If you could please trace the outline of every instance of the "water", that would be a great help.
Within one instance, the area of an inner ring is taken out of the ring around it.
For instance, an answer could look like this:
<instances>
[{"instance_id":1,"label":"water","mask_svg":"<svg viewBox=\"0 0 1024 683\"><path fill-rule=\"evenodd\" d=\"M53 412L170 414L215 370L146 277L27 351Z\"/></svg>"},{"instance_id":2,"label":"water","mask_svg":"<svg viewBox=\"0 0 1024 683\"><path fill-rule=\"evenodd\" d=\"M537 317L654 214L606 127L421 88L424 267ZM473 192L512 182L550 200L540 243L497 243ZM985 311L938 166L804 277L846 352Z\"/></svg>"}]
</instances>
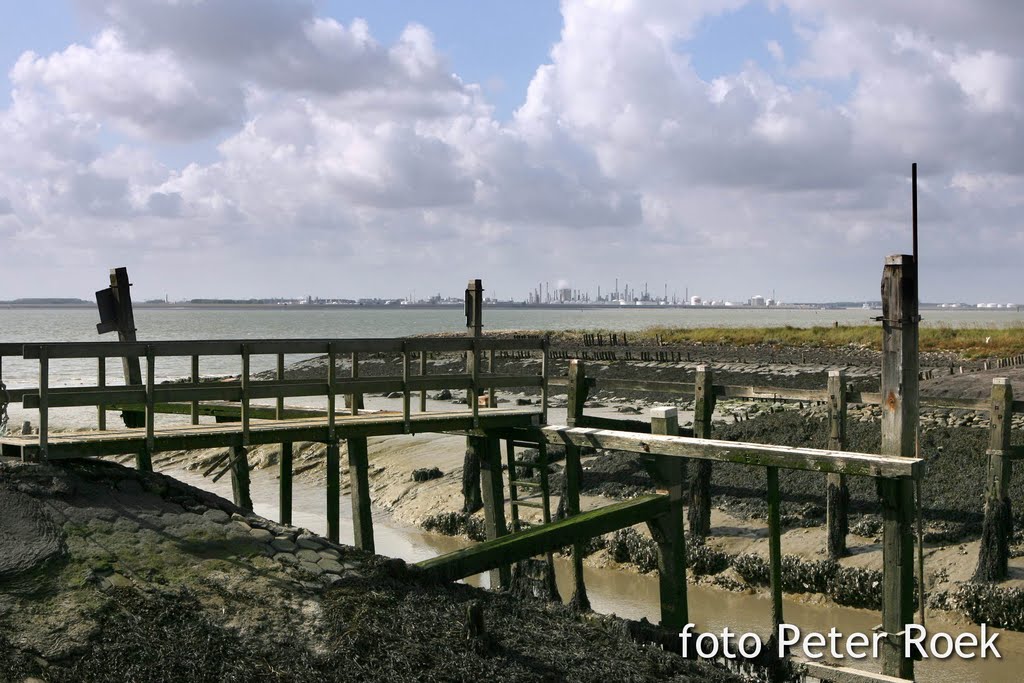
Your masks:
<instances>
[{"instance_id":1,"label":"water","mask_svg":"<svg viewBox=\"0 0 1024 683\"><path fill-rule=\"evenodd\" d=\"M424 333L465 330L465 319L460 308L335 309L292 306L285 308L141 308L135 312L139 340L398 337ZM487 308L484 312L485 329L535 330L602 329L634 331L655 326L686 327L727 326L797 326L872 324L879 312L860 309L817 310L769 309L593 308L552 307L524 309ZM114 335L96 335L97 312L89 307L78 308L0 309L0 342L47 342L111 340ZM1024 314L1015 310L960 310L938 309L924 311L925 325L974 326L1024 325ZM51 386L92 385L96 378L95 360L59 360L51 362ZM3 379L11 388L37 385L37 363L7 358L3 366ZM236 357L204 357L201 369L204 374L239 374L241 360ZM189 359L158 358L156 372L158 379L187 376ZM253 356L253 372L271 369L275 361L271 356ZM117 362L107 362L108 381L119 384L121 369Z\"/></svg>"}]
</instances>

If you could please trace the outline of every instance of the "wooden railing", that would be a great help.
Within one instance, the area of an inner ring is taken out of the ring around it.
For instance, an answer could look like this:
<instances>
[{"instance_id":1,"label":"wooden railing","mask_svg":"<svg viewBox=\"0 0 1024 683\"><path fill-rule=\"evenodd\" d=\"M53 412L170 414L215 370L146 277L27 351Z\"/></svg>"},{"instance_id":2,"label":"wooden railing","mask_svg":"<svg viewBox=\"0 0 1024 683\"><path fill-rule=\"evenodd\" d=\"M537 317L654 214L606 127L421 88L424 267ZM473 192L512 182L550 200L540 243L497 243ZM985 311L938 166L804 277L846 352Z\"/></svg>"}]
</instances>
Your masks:
<instances>
[{"instance_id":1,"label":"wooden railing","mask_svg":"<svg viewBox=\"0 0 1024 683\"><path fill-rule=\"evenodd\" d=\"M253 400L276 399L278 420L284 416L284 399L300 397L326 397L328 427L331 432L336 418L336 396L350 395L352 407L358 405L361 394L373 392L402 392L402 413L408 426L413 392L420 392L420 409L425 411L427 390L466 389L474 421L478 417L480 398L485 390L514 387L537 387L546 397L547 338L493 339L481 338L301 339L199 341L106 342L0 345L0 355L16 355L39 362L39 387L11 391L11 401L21 399L24 408L39 410L40 451L46 453L50 409L95 406L99 409L99 429L105 429L104 408L109 405L137 404L144 407L147 444L152 447L158 405L164 403L191 403L192 422L197 425L201 401L230 401L240 403L243 443L247 445ZM505 375L494 373L493 361L483 373L480 362L469 363L469 373L429 375L426 361L428 353L464 353L476 359L496 351L540 352L541 374ZM97 382L96 386L50 388L50 362L58 359L97 359ZM109 358L144 358L147 370L143 386L107 386L105 361ZM326 354L328 361L324 380L284 380L284 357L295 354ZM202 356L240 356L242 371L239 380L200 383L199 368ZM359 355L371 354L396 354L401 358L402 375L368 378L359 376ZM192 371L189 383L159 384L155 382L157 358L190 357ZM277 356L277 378L273 380L252 380L251 357L261 355ZM337 362L343 354L350 358L352 371L350 377L337 377ZM412 358L419 357L419 374L412 374Z\"/></svg>"}]
</instances>

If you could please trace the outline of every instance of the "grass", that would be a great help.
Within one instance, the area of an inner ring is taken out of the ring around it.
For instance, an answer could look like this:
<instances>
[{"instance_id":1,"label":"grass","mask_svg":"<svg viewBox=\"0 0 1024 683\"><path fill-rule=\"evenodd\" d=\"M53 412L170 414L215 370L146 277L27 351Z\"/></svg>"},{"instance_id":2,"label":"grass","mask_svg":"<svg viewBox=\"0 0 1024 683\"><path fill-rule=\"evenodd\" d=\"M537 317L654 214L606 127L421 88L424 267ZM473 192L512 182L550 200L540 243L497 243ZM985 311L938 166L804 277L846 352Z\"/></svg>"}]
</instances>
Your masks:
<instances>
[{"instance_id":1,"label":"grass","mask_svg":"<svg viewBox=\"0 0 1024 683\"><path fill-rule=\"evenodd\" d=\"M811 327L730 327L684 328L654 327L627 333L631 343L661 341L666 344L722 344L736 346L780 346L818 348L834 348L848 346L881 350L882 334L880 325L845 326ZM922 326L919 331L919 347L922 352L953 352L968 358L995 358L1024 354L1024 324L1008 327L967 328L944 326ZM609 330L570 330L553 334L553 341L563 343L578 343L584 333L609 335Z\"/></svg>"}]
</instances>

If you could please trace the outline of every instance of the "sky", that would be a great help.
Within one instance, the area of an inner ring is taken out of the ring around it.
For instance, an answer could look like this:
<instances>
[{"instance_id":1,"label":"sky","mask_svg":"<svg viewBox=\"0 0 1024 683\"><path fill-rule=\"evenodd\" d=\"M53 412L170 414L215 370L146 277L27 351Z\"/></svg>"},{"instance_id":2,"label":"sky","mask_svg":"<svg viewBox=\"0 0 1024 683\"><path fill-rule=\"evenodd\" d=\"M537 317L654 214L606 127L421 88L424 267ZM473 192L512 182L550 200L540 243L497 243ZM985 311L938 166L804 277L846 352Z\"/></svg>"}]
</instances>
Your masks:
<instances>
[{"instance_id":1,"label":"sky","mask_svg":"<svg viewBox=\"0 0 1024 683\"><path fill-rule=\"evenodd\" d=\"M459 295L471 278L482 278L487 294L522 299L541 281L606 293L614 283L741 301L759 293L786 301L877 300L884 257L911 250L910 167L919 163L921 295L925 301L1024 301L1024 42L1024 4L1014 0L690 0L485 0L344 2L340 0L43 0L5 5L0 23L0 59L6 73L0 104L0 297L91 296L114 266L128 266L137 297L207 297Z\"/></svg>"}]
</instances>

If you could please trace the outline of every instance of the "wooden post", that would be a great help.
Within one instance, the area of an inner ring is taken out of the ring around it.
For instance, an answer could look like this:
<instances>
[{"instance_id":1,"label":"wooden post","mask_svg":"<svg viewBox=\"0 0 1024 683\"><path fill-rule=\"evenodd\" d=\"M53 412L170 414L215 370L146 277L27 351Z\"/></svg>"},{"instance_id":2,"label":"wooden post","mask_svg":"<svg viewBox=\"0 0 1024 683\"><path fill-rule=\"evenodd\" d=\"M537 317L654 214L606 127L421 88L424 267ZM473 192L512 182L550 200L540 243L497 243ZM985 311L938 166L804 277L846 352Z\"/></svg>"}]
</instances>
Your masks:
<instances>
[{"instance_id":1,"label":"wooden post","mask_svg":"<svg viewBox=\"0 0 1024 683\"><path fill-rule=\"evenodd\" d=\"M580 494L582 470L580 455L580 449L577 445L567 443L565 447L566 451L565 468L565 510L568 517L580 514ZM591 608L586 589L583 564L585 545L581 542L577 542L572 545L573 577L574 590L569 605L574 609L581 612L589 612Z\"/></svg>"},{"instance_id":2,"label":"wooden post","mask_svg":"<svg viewBox=\"0 0 1024 683\"><path fill-rule=\"evenodd\" d=\"M987 494L985 503L983 529L977 567L974 576L975 581L999 581L1007 578L1010 540L1013 535L1013 523L1011 502L1009 496L1009 486L1012 472L1010 455L1013 394L1012 386L1008 378L994 378L992 387L990 419L987 482Z\"/></svg>"},{"instance_id":3,"label":"wooden post","mask_svg":"<svg viewBox=\"0 0 1024 683\"><path fill-rule=\"evenodd\" d=\"M350 483L350 493L354 531L354 546L370 552L375 552L371 502L368 477L368 443L366 437L351 437L347 441Z\"/></svg>"},{"instance_id":4,"label":"wooden post","mask_svg":"<svg viewBox=\"0 0 1024 683\"><path fill-rule=\"evenodd\" d=\"M44 461L47 457L48 441L48 404L49 400L48 393L49 368L48 349L44 346L40 348L39 359L39 378L38 382L39 400L39 459Z\"/></svg>"},{"instance_id":5,"label":"wooden post","mask_svg":"<svg viewBox=\"0 0 1024 683\"><path fill-rule=\"evenodd\" d=\"M248 450L244 447L231 447L229 456L231 460L230 467L233 498L236 505L244 510L251 511L253 506L250 489L250 476L248 458Z\"/></svg>"},{"instance_id":6,"label":"wooden post","mask_svg":"<svg viewBox=\"0 0 1024 683\"><path fill-rule=\"evenodd\" d=\"M657 544L661 613L661 626L679 630L689 623L688 614L686 578L686 555L684 525L684 486L686 479L686 460L656 456L650 470L656 481L659 492L667 493L670 501L670 512L647 522L653 537ZM651 434L678 435L678 415L676 407L658 407L651 410Z\"/></svg>"},{"instance_id":7,"label":"wooden post","mask_svg":"<svg viewBox=\"0 0 1024 683\"><path fill-rule=\"evenodd\" d=\"M420 377L426 377L428 370L428 366L427 359L428 361L427 351L420 351L419 363L420 361ZM427 389L421 389L419 398L420 404L420 413L427 412Z\"/></svg>"},{"instance_id":8,"label":"wooden post","mask_svg":"<svg viewBox=\"0 0 1024 683\"><path fill-rule=\"evenodd\" d=\"M129 280L126 267L110 269L110 289L115 302L116 312L116 329L119 342L136 342L137 338ZM142 378L141 365L139 357L122 357L125 386L142 385ZM130 428L140 428L145 426L145 416L135 412L122 412L122 418L126 426ZM98 326L100 333L108 330Z\"/></svg>"},{"instance_id":9,"label":"wooden post","mask_svg":"<svg viewBox=\"0 0 1024 683\"><path fill-rule=\"evenodd\" d=\"M881 389L882 401L882 454L909 457L916 455L919 408L918 371L918 327L917 268L912 255L894 255L886 258L881 287L882 298L883 348ZM913 480L906 479L878 480L878 489L882 504L883 521L883 629L889 635L881 642L882 674L909 679L913 678L913 660L904 656L904 636L906 625L914 622L914 560L912 527L914 508Z\"/></svg>"},{"instance_id":10,"label":"wooden post","mask_svg":"<svg viewBox=\"0 0 1024 683\"><path fill-rule=\"evenodd\" d=\"M690 484L688 518L690 534L695 539L703 539L709 535L711 526L711 495L710 491L712 471L711 461L699 460L696 464L695 472ZM712 373L708 365L697 366L695 382L694 425L694 437L706 439L711 438L711 425L715 402Z\"/></svg>"},{"instance_id":11,"label":"wooden post","mask_svg":"<svg viewBox=\"0 0 1024 683\"><path fill-rule=\"evenodd\" d=\"M827 534L827 552L830 559L837 560L847 554L846 541L848 530L848 507L849 495L845 475L831 472L827 477L826 502ZM846 382L842 371L829 371L828 380L830 435L827 449L835 451L844 451L846 444Z\"/></svg>"},{"instance_id":12,"label":"wooden post","mask_svg":"<svg viewBox=\"0 0 1024 683\"><path fill-rule=\"evenodd\" d=\"M152 455L154 451L155 443L155 358L151 347L147 345L146 350L147 369L146 380L146 402L144 420L146 432L145 446L142 452L136 454L136 466L139 471L152 472Z\"/></svg>"},{"instance_id":13,"label":"wooden post","mask_svg":"<svg viewBox=\"0 0 1024 683\"><path fill-rule=\"evenodd\" d=\"M97 381L97 386L102 387L106 387L106 358L102 356L98 358ZM101 404L97 408L97 416L98 428L101 432L106 430L106 409L105 405Z\"/></svg>"},{"instance_id":14,"label":"wooden post","mask_svg":"<svg viewBox=\"0 0 1024 683\"><path fill-rule=\"evenodd\" d=\"M482 496L480 485L480 465L481 461L471 437L467 437L464 459L462 488L463 498L463 510L467 515L481 508ZM470 280L465 293L465 309L467 320L467 335L477 340L482 335L482 280ZM474 349L466 354L466 372L476 380L478 376L478 351L474 344ZM475 417L477 415L478 389L475 385L466 393Z\"/></svg>"},{"instance_id":15,"label":"wooden post","mask_svg":"<svg viewBox=\"0 0 1024 683\"><path fill-rule=\"evenodd\" d=\"M575 427L578 419L583 416L588 390L586 382L584 361L574 359L569 362L568 379L567 412L566 424L570 427Z\"/></svg>"},{"instance_id":16,"label":"wooden post","mask_svg":"<svg viewBox=\"0 0 1024 683\"><path fill-rule=\"evenodd\" d=\"M504 513L504 493L500 447L500 442L497 438L487 437L469 437L473 451L480 464L480 480L484 511L486 539L491 540L504 536L508 533ZM509 565L504 565L490 572L491 588L505 590L511 586L511 569Z\"/></svg>"},{"instance_id":17,"label":"wooden post","mask_svg":"<svg viewBox=\"0 0 1024 683\"><path fill-rule=\"evenodd\" d=\"M284 441L281 445L281 450L279 462L279 520L282 525L292 525L293 475L293 443ZM285 355L281 352L277 357L277 381L283 381L285 377ZM284 419L285 412L285 400L282 396L276 399L276 419L280 420Z\"/></svg>"},{"instance_id":18,"label":"wooden post","mask_svg":"<svg viewBox=\"0 0 1024 683\"><path fill-rule=\"evenodd\" d=\"M572 359L569 366L567 413L566 423L568 427L574 427L583 414L588 391L586 380L584 360ZM572 444L566 444L565 481L563 492L565 499L564 509L567 516L580 514L580 488L582 473L579 447ZM586 590L583 567L584 543L574 543L572 548L574 592L569 604L580 611L587 611L591 609Z\"/></svg>"},{"instance_id":19,"label":"wooden post","mask_svg":"<svg viewBox=\"0 0 1024 683\"><path fill-rule=\"evenodd\" d=\"M364 409L363 395L360 393L349 395L349 406L351 415L358 415L360 409ZM351 357L351 379L359 379L359 358L357 352L352 352Z\"/></svg>"},{"instance_id":20,"label":"wooden post","mask_svg":"<svg viewBox=\"0 0 1024 683\"><path fill-rule=\"evenodd\" d=\"M769 543L770 588L772 603L772 637L778 642L780 624L784 623L783 612L781 568L782 564L781 541L781 497L779 487L778 467L767 467L767 488Z\"/></svg>"},{"instance_id":21,"label":"wooden post","mask_svg":"<svg viewBox=\"0 0 1024 683\"><path fill-rule=\"evenodd\" d=\"M328 535L328 539L337 544L340 540L340 454L338 442L335 440L327 444L326 449L326 511Z\"/></svg>"},{"instance_id":22,"label":"wooden post","mask_svg":"<svg viewBox=\"0 0 1024 683\"><path fill-rule=\"evenodd\" d=\"M192 382L197 388L200 384L199 355L193 355L191 358L191 376ZM193 400L191 403L191 424L195 425L199 425L199 401Z\"/></svg>"}]
</instances>

